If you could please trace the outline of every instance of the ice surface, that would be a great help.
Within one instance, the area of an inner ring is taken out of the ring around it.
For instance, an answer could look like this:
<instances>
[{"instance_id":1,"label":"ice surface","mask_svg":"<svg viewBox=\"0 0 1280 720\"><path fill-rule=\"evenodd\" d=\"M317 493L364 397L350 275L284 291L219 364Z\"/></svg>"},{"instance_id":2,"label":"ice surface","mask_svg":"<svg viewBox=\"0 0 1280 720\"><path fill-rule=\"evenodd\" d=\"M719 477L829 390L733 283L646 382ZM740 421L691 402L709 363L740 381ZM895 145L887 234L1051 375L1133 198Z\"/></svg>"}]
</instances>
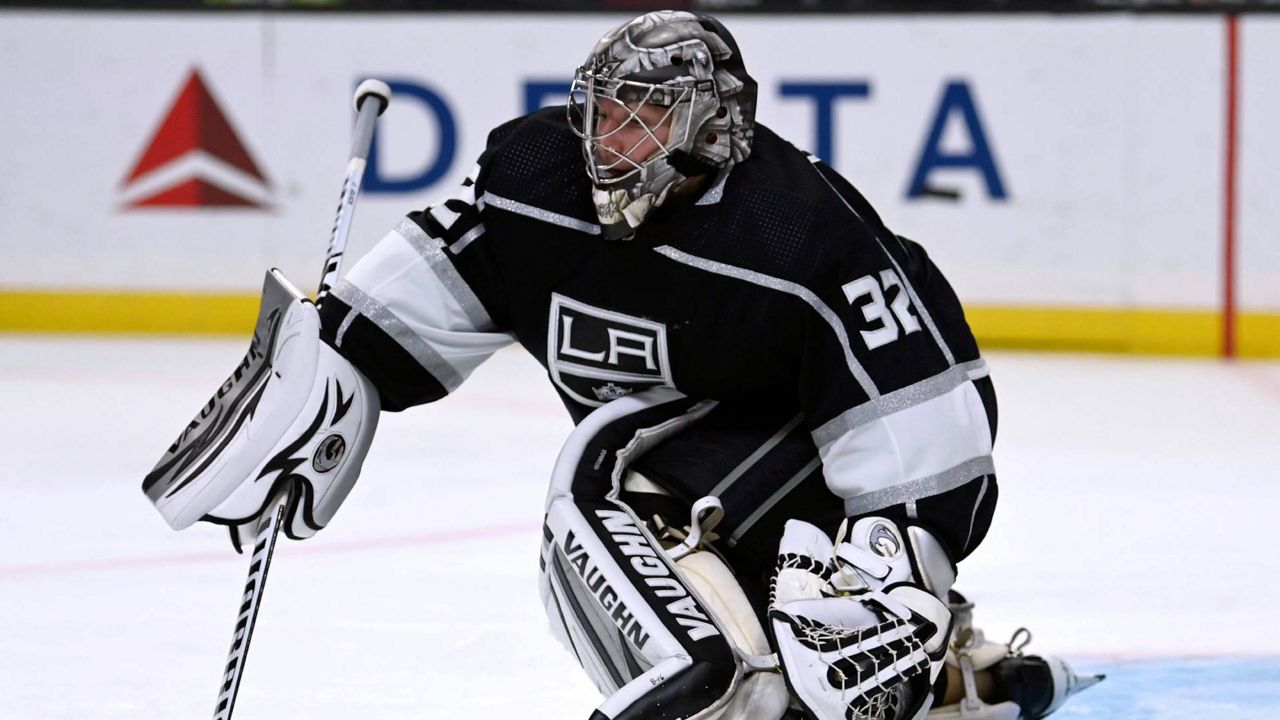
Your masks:
<instances>
[{"instance_id":1,"label":"ice surface","mask_svg":"<svg viewBox=\"0 0 1280 720\"><path fill-rule=\"evenodd\" d=\"M1280 364L1019 354L988 356L1000 396L1000 507L987 542L961 568L959 587L977 603L976 620L998 639L1024 624L1036 634L1032 650L1063 652L1080 669L1109 671L1111 679L1070 703L1066 716L1157 718L1280 716L1280 629L1274 619L1280 580L1275 533L1280 496ZM499 353L451 399L383 419L361 482L328 529L307 542L282 541L273 566L236 713L237 718L586 718L596 703L595 691L547 631L536 590L539 525L547 476L570 425L539 366L516 350ZM183 718L211 716L247 566L220 529L202 524L180 534L170 531L139 490L142 477L244 352L241 341L106 340L0 337L0 594L0 718Z\"/></svg>"}]
</instances>

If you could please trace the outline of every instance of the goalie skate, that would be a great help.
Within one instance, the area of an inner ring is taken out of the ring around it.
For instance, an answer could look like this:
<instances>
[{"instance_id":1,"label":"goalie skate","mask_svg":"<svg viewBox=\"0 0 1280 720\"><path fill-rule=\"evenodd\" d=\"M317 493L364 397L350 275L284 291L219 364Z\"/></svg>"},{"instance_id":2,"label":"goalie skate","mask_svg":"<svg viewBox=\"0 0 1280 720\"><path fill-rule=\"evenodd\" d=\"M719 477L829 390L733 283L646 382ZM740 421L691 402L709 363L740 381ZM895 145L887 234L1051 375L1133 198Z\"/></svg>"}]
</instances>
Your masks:
<instances>
[{"instance_id":1,"label":"goalie skate","mask_svg":"<svg viewBox=\"0 0 1280 720\"><path fill-rule=\"evenodd\" d=\"M972 627L973 604L952 590L949 604L955 624L946 660L948 666L959 670L964 690L964 698L958 703L933 708L927 715L928 720L1031 720L1045 717L1058 709L1073 695L1105 679L1105 675L1079 675L1062 659L1052 656L1024 655L1022 651L1031 640L1031 633L1024 628L1018 630L1007 645L987 640L981 630ZM983 671L991 673L997 703L984 702L979 696L975 674Z\"/></svg>"}]
</instances>

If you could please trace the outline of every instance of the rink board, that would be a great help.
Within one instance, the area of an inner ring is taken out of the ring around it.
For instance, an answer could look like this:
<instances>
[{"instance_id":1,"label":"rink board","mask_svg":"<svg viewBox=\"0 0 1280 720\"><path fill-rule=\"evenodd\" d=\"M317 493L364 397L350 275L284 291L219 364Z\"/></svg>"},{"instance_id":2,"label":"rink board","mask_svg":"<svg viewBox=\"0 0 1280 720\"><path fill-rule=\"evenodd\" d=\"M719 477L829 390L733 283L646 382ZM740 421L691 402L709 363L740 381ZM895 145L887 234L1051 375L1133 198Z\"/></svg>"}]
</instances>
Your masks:
<instances>
[{"instance_id":1,"label":"rink board","mask_svg":"<svg viewBox=\"0 0 1280 720\"><path fill-rule=\"evenodd\" d=\"M6 222L0 236L0 329L124 332L238 331L250 324L263 269L276 265L305 287L317 273L349 142L351 90L363 76L384 77L398 94L382 121L349 253L360 256L407 211L425 206L463 177L482 148L487 129L538 104L556 102L591 41L622 16L505 16L460 14L344 16L7 12L0 27L0 63L19 70L0 79L7 97L22 98L6 118L15 170L0 177ZM975 330L987 344L1214 354L1223 336L1227 21L1219 16L1108 16L731 17L730 22L760 87L759 119L798 145L823 156L860 188L894 230L924 243L973 312ZM1273 240L1280 209L1268 196L1280 170L1267 119L1280 111L1280 88L1260 70L1280 62L1280 22L1249 16L1240 21L1241 112L1237 138L1237 326L1242 354L1280 356L1280 245ZM187 137L164 123L172 110L176 119L210 129L223 116L232 138ZM208 101L182 105L177 98L195 74Z\"/></svg>"}]
</instances>

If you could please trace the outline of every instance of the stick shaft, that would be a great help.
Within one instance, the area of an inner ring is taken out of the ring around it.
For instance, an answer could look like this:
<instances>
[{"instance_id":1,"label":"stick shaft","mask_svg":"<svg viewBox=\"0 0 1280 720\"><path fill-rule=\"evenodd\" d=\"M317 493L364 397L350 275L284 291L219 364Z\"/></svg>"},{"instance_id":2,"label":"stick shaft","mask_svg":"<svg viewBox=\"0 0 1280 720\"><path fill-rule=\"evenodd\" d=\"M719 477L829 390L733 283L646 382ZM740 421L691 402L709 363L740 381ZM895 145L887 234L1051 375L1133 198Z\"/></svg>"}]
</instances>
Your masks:
<instances>
[{"instance_id":1,"label":"stick shaft","mask_svg":"<svg viewBox=\"0 0 1280 720\"><path fill-rule=\"evenodd\" d=\"M350 155L330 237L327 255L318 291L317 298L327 294L337 278L347 243L355 205L365 171L375 123L382 104L381 98L371 97L362 103L357 118Z\"/></svg>"},{"instance_id":2,"label":"stick shaft","mask_svg":"<svg viewBox=\"0 0 1280 720\"><path fill-rule=\"evenodd\" d=\"M213 720L231 720L258 612L265 589L268 570L281 527L284 523L289 505L290 487L280 489L259 517L259 523L244 592ZM389 97L383 84L381 94L365 94L357 97L357 118L350 155L317 297L325 295L338 276L371 143L374 126Z\"/></svg>"},{"instance_id":3,"label":"stick shaft","mask_svg":"<svg viewBox=\"0 0 1280 720\"><path fill-rule=\"evenodd\" d=\"M243 674L251 639L265 587L269 568L280 529L282 525L288 504L288 490L283 490L274 497L269 509L260 519L241 604L213 720L230 720L233 712L241 678Z\"/></svg>"}]
</instances>

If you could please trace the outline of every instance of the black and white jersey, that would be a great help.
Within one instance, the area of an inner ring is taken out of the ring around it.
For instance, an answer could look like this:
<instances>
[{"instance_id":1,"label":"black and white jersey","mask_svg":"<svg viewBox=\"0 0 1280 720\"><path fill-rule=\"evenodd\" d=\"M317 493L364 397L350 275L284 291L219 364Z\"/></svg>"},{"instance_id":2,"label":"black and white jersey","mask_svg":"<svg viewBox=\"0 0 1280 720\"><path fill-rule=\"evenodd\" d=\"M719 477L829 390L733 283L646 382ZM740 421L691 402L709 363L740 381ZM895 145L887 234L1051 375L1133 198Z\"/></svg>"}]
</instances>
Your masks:
<instances>
[{"instance_id":1,"label":"black and white jersey","mask_svg":"<svg viewBox=\"0 0 1280 720\"><path fill-rule=\"evenodd\" d=\"M995 496L993 467L994 403L986 368L951 288L919 245L892 234L861 195L832 169L757 125L751 158L716 179L697 202L671 203L653 212L630 242L606 242L596 219L580 147L560 108L536 112L495 129L475 170L449 198L409 216L356 265L322 305L325 338L375 383L385 409L396 410L443 398L490 354L515 340L541 361L575 422L612 399L659 384L721 404L696 427L663 445L639 466L678 497L719 494L726 508L725 531L732 545L755 531L775 541L787 516L818 522L891 509L915 520L928 516L957 560L981 539Z\"/></svg>"}]
</instances>

